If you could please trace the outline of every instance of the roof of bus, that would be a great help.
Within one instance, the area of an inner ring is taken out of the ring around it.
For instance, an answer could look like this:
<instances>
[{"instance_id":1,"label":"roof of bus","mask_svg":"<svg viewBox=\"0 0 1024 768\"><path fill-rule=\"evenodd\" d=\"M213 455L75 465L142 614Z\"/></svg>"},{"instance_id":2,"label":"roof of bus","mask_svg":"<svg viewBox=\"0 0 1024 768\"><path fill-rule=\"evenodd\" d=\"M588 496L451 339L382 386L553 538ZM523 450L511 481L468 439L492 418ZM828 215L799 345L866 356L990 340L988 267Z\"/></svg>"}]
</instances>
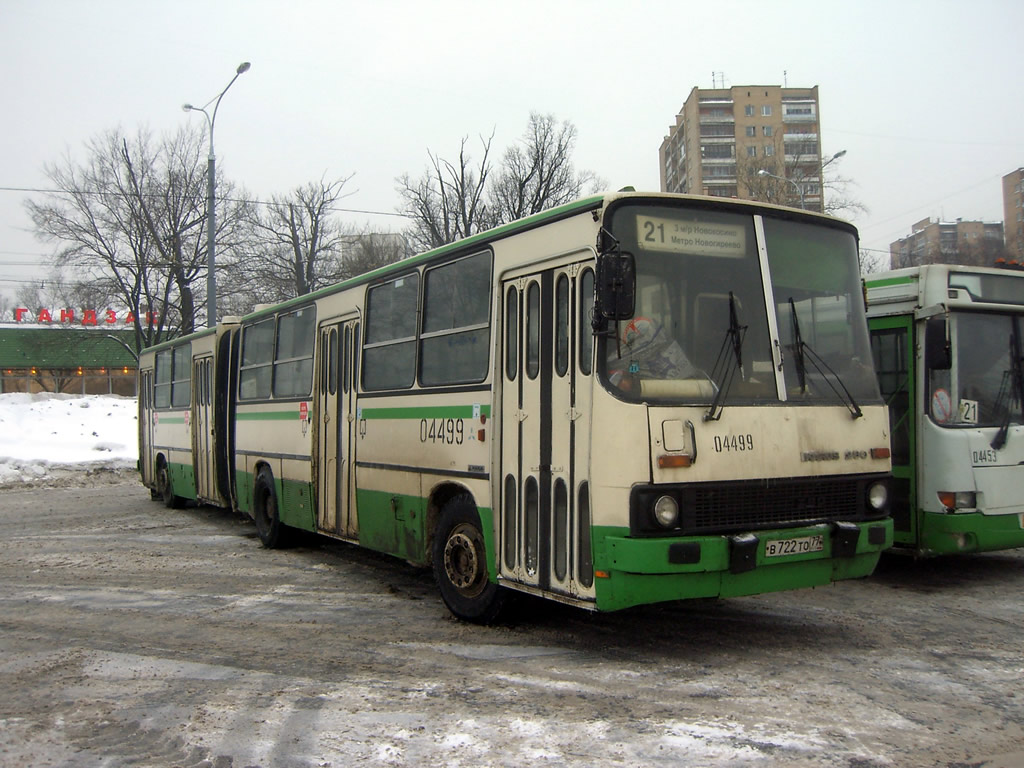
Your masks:
<instances>
[{"instance_id":1,"label":"roof of bus","mask_svg":"<svg viewBox=\"0 0 1024 768\"><path fill-rule=\"evenodd\" d=\"M614 192L608 192L585 197L491 229L397 262L386 265L316 291L275 304L261 307L239 318L230 318L232 323L246 321L271 315L282 310L297 306L355 285L369 283L464 249L469 250L479 245L514 235L545 224L608 206L618 201L627 199L687 201L724 210L757 210L770 211L787 218L815 220L856 233L856 229L851 223L820 213L766 203L729 198L654 192L637 192L629 188ZM182 341L188 336L162 343L160 347Z\"/></svg>"},{"instance_id":2,"label":"roof of bus","mask_svg":"<svg viewBox=\"0 0 1024 768\"><path fill-rule=\"evenodd\" d=\"M928 275L943 275L939 279L945 282L948 272L963 272L979 274L1008 275L1024 278L1024 271L1017 269L1002 267L989 267L955 264L927 264L874 273L865 277L865 284L868 289L906 283L921 279L927 279Z\"/></svg>"},{"instance_id":3,"label":"roof of bus","mask_svg":"<svg viewBox=\"0 0 1024 768\"><path fill-rule=\"evenodd\" d=\"M436 248L401 261L386 265L311 293L253 311L239 319L246 321L306 302L354 285L370 282L444 256L458 250L469 249L481 244L511 236L538 226L585 212L602 208L622 199L664 199L694 202L723 208L770 210L792 218L811 218L857 232L851 223L819 213L754 201L670 193L636 192L629 189L611 193L604 193L580 199Z\"/></svg>"}]
</instances>

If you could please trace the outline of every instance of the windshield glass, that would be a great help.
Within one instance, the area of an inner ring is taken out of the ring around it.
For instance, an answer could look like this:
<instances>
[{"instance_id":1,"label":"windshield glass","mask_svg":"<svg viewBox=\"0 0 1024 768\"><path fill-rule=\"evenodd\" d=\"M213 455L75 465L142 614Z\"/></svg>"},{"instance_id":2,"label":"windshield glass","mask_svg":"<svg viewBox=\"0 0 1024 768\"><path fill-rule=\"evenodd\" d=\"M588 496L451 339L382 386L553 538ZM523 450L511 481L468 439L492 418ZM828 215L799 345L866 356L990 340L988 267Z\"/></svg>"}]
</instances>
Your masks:
<instances>
[{"instance_id":1,"label":"windshield glass","mask_svg":"<svg viewBox=\"0 0 1024 768\"><path fill-rule=\"evenodd\" d=\"M1022 424L1021 408L1013 390L1010 358L1011 316L1007 314L956 312L950 315L950 335L953 357L951 370L934 370L929 373L930 403L929 412L934 421L943 426L973 426L998 427L1008 420L1009 424Z\"/></svg>"},{"instance_id":2,"label":"windshield glass","mask_svg":"<svg viewBox=\"0 0 1024 768\"><path fill-rule=\"evenodd\" d=\"M633 253L636 263L636 307L633 319L609 324L607 333L599 337L598 365L605 385L623 399L709 404L731 377L725 404L778 402L770 332L753 214L625 203L613 210L609 228L622 250ZM879 399L872 367L857 270L855 237L842 230L764 219L768 258L776 288L771 290L782 327L780 343L793 345L790 298L796 308L802 339L835 371L858 401ZM801 393L791 353L783 351L789 400L841 402L810 364Z\"/></svg>"},{"instance_id":3,"label":"windshield glass","mask_svg":"<svg viewBox=\"0 0 1024 768\"><path fill-rule=\"evenodd\" d=\"M873 368L858 267L856 239L852 233L799 222L764 218L764 230L780 335L784 351L784 372L788 400L836 401L840 381L856 402L877 401L880 397Z\"/></svg>"}]
</instances>

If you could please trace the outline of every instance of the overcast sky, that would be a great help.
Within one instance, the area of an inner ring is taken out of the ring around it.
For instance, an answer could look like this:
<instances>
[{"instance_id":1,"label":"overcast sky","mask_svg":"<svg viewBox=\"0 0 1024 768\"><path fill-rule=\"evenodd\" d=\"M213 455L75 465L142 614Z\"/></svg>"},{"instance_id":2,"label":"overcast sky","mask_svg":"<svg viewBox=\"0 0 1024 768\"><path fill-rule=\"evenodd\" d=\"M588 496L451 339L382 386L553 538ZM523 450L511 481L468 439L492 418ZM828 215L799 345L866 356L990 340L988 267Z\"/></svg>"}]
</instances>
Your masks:
<instances>
[{"instance_id":1,"label":"overcast sky","mask_svg":"<svg viewBox=\"0 0 1024 768\"><path fill-rule=\"evenodd\" d=\"M318 179L355 175L347 186L345 222L386 231L401 229L402 218L358 212L396 212L395 178L406 172L419 177L428 162L427 149L454 158L464 135L477 153L480 135L494 134L495 156L523 133L531 110L573 121L579 132L575 164L606 179L609 188L659 189L658 148L692 87L712 87L712 73L727 85L820 86L822 154L846 150L840 173L856 182L850 191L871 210L855 219L865 248L884 250L922 218L1003 220L1001 177L1024 164L1024 95L1022 91L1024 4L1017 0L975 0L968 2L729 0L515 0L507 2L344 0L270 2L257 0L0 0L0 100L5 113L0 181L0 290L12 297L19 280L42 278L50 247L33 239L21 189L47 187L43 166L69 154L82 160L85 142L114 127L132 134L144 125L159 135L203 116L183 113L182 103L205 104L227 84L241 61L252 62L221 102L214 133L218 170L261 199Z\"/></svg>"}]
</instances>

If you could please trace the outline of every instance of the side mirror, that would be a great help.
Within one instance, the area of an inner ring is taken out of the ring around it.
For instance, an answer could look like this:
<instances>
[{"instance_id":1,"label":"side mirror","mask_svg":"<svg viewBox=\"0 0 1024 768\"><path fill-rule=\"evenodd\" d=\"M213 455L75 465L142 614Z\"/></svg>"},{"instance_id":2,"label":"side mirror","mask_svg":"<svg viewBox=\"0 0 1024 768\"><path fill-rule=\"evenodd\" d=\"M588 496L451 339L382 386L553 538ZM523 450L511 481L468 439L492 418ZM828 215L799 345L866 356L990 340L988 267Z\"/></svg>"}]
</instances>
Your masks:
<instances>
[{"instance_id":1,"label":"side mirror","mask_svg":"<svg viewBox=\"0 0 1024 768\"><path fill-rule=\"evenodd\" d=\"M607 253L600 255L597 261L596 279L597 283L596 292L597 314L602 318L609 320L624 320L632 317L635 309L635 258L629 251L619 253Z\"/></svg>"},{"instance_id":2,"label":"side mirror","mask_svg":"<svg viewBox=\"0 0 1024 768\"><path fill-rule=\"evenodd\" d=\"M950 346L947 336L947 325L945 317L941 315L937 315L926 319L925 338L925 366L927 370L949 370L951 366L951 353Z\"/></svg>"}]
</instances>

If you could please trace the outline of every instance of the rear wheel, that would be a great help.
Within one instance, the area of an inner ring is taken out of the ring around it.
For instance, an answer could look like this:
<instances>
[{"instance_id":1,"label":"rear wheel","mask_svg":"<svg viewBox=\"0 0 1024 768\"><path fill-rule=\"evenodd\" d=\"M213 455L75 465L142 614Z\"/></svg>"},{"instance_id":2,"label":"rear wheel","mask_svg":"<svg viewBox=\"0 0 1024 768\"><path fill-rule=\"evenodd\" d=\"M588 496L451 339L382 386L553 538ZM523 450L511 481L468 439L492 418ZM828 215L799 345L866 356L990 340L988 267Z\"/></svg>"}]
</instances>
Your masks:
<instances>
[{"instance_id":1,"label":"rear wheel","mask_svg":"<svg viewBox=\"0 0 1024 768\"><path fill-rule=\"evenodd\" d=\"M183 505L184 499L174 494L169 469L165 461L161 461L158 465L156 474L157 480L157 491L164 504L168 508L179 508Z\"/></svg>"},{"instance_id":2,"label":"rear wheel","mask_svg":"<svg viewBox=\"0 0 1024 768\"><path fill-rule=\"evenodd\" d=\"M281 523L278 508L278 502L272 472L265 467L258 472L255 482L253 516L258 535L263 546L270 549L287 547L291 539L289 527Z\"/></svg>"},{"instance_id":3,"label":"rear wheel","mask_svg":"<svg viewBox=\"0 0 1024 768\"><path fill-rule=\"evenodd\" d=\"M476 507L471 497L467 493L452 499L443 507L433 543L432 557L434 573L443 601L453 615L463 620L484 624L492 622L498 617L505 600L505 590L489 579L486 550Z\"/></svg>"}]
</instances>

